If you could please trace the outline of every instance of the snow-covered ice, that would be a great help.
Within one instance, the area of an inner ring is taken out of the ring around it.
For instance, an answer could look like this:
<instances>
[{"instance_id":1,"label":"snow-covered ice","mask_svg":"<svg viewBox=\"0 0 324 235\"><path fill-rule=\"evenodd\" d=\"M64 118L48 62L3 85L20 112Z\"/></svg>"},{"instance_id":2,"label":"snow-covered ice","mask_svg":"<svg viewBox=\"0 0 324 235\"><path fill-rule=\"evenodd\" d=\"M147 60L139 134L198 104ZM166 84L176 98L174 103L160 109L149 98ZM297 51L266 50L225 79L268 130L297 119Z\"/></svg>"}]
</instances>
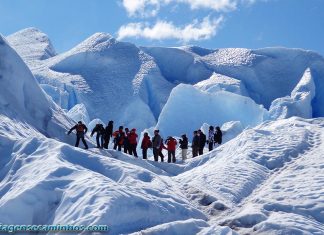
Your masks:
<instances>
[{"instance_id":1,"label":"snow-covered ice","mask_svg":"<svg viewBox=\"0 0 324 235\"><path fill-rule=\"evenodd\" d=\"M302 77L300 81L296 86L291 93L290 97L279 98L273 101L269 110L271 118L275 119L292 117L293 116L297 116L305 118L312 118L313 115L312 102L315 96L315 86L313 78L310 69L307 69Z\"/></svg>"},{"instance_id":2,"label":"snow-covered ice","mask_svg":"<svg viewBox=\"0 0 324 235\"><path fill-rule=\"evenodd\" d=\"M226 91L245 96L248 96L248 93L242 81L226 76L214 73L213 74L209 79L199 82L193 86L195 86L195 87L200 89L200 90L209 92L211 93L223 90Z\"/></svg>"},{"instance_id":3,"label":"snow-covered ice","mask_svg":"<svg viewBox=\"0 0 324 235\"><path fill-rule=\"evenodd\" d=\"M311 103L312 117L319 117L324 115L324 109L322 104L324 100L324 59L316 53L299 49L275 48L268 48L252 50L242 48L208 49L192 46L188 46L176 48L150 47L138 47L134 44L118 41L108 34L104 33L96 33L67 52L57 55L51 45L50 40L44 33L32 28L20 31L7 37L8 41L24 59L39 82L58 105L65 109L69 110L77 104L83 103L88 111L90 119L99 118L105 122L112 119L117 123L126 126L137 125L137 129L142 130L148 127L156 125L161 112L167 102L172 89L181 83L193 85L203 91L214 92L223 90L249 97L269 110L273 101L290 95L307 69L310 71L316 91ZM24 49L24 42L31 44L30 48L37 48L37 54L47 54L47 47L52 48L46 60L42 59L38 56L27 57L29 51ZM121 110L130 110L130 112L121 112ZM118 102L114 101L118 96Z\"/></svg>"},{"instance_id":4,"label":"snow-covered ice","mask_svg":"<svg viewBox=\"0 0 324 235\"><path fill-rule=\"evenodd\" d=\"M67 52L57 55L48 37L37 29L29 28L0 40L0 223L5 224L106 224L111 230L106 234L233 234L324 234L324 160L323 156L324 148L324 59L316 53L299 49L269 48L253 50L237 48L211 50L193 46L174 48L150 47L138 47L130 43L120 42L106 33L97 33ZM153 128L159 128L163 136L179 136L186 132L190 138L192 130L200 128L207 132L209 125L220 126L223 131L223 144L199 157L192 158L190 146L187 160L182 162L177 148L177 164L154 162L150 150L148 160L137 159L118 151L92 148L85 150L73 147L74 135L67 136L66 132L79 120L86 122L90 131L98 123L106 124L110 120L115 120L115 126L122 125L148 131L152 135Z\"/></svg>"},{"instance_id":5,"label":"snow-covered ice","mask_svg":"<svg viewBox=\"0 0 324 235\"><path fill-rule=\"evenodd\" d=\"M255 126L262 122L268 118L268 111L261 105L256 104L252 99L225 91L221 91L212 93L202 91L190 85L181 84L173 89L167 102L159 117L157 125L157 129L160 129L162 134L165 136L175 135L180 136L185 132L188 136L192 136L191 132L197 129L205 122L215 126L220 126L229 121L240 121L243 127L251 126ZM187 133L190 129L191 133Z\"/></svg>"}]
</instances>

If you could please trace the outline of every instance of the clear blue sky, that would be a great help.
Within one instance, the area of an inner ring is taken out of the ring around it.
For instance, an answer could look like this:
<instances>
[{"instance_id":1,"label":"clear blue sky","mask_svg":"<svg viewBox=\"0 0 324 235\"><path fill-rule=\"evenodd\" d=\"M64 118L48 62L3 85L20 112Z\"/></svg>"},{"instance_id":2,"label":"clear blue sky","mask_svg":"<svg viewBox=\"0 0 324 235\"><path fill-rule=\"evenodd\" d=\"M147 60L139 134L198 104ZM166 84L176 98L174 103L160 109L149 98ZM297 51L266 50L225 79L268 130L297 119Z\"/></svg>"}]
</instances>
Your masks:
<instances>
[{"instance_id":1,"label":"clear blue sky","mask_svg":"<svg viewBox=\"0 0 324 235\"><path fill-rule=\"evenodd\" d=\"M172 0L168 3L164 0L159 0L160 4L150 4L150 0L146 0L147 5L136 5L136 0L76 0L0 0L0 33L6 36L17 31L27 27L36 27L48 35L57 51L62 52L71 48L92 34L98 32L106 32L118 38L119 29L123 26L127 28L125 35L119 37L125 41L129 41L138 45L157 46L175 46L187 44L196 45L209 48L236 47L256 48L272 46L280 46L309 49L324 55L324 0L228 0L228 3L236 2L237 6L217 6L217 0L205 0L209 5L195 5L188 0ZM188 25L194 30L183 30ZM196 34L195 28L202 30ZM194 38L200 32L202 36ZM155 11L153 15L151 10Z\"/></svg>"}]
</instances>

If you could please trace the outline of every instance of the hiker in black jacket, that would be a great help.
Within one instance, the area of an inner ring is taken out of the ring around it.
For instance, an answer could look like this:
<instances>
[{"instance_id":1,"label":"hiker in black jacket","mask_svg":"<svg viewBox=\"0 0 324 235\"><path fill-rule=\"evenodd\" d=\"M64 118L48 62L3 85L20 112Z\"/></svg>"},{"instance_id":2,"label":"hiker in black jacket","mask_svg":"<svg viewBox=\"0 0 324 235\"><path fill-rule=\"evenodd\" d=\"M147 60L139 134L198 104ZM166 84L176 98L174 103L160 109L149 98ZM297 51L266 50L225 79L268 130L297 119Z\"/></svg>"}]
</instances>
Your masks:
<instances>
[{"instance_id":1,"label":"hiker in black jacket","mask_svg":"<svg viewBox=\"0 0 324 235\"><path fill-rule=\"evenodd\" d=\"M203 151L206 143L206 135L200 130L198 130L199 142L199 155L203 155Z\"/></svg>"},{"instance_id":2,"label":"hiker in black jacket","mask_svg":"<svg viewBox=\"0 0 324 235\"><path fill-rule=\"evenodd\" d=\"M103 148L103 143L105 131L105 127L104 129L103 124L96 124L96 125L92 131L91 135L90 135L91 137L95 134L93 133L97 133L96 137L97 147L98 148ZM100 143L99 141L100 139Z\"/></svg>"},{"instance_id":3,"label":"hiker in black jacket","mask_svg":"<svg viewBox=\"0 0 324 235\"><path fill-rule=\"evenodd\" d=\"M161 155L162 152L161 145L163 145L163 141L160 135L159 134L159 130L154 130L154 136L152 140L153 153L154 157L154 161L158 161L158 156L160 156L161 156L161 160L162 162L163 160L163 154Z\"/></svg>"},{"instance_id":4,"label":"hiker in black jacket","mask_svg":"<svg viewBox=\"0 0 324 235\"><path fill-rule=\"evenodd\" d=\"M76 130L76 135L77 137L75 147L78 147L79 145L80 139L81 139L85 147L85 149L88 149L88 146L85 140L84 136L88 130L86 126L87 125L85 125L80 121L79 120L78 124L77 124L69 130L68 135L74 130Z\"/></svg>"},{"instance_id":5,"label":"hiker in black jacket","mask_svg":"<svg viewBox=\"0 0 324 235\"><path fill-rule=\"evenodd\" d=\"M194 136L192 142L192 156L194 157L198 156L199 148L199 140L198 131L194 131Z\"/></svg>"},{"instance_id":6,"label":"hiker in black jacket","mask_svg":"<svg viewBox=\"0 0 324 235\"><path fill-rule=\"evenodd\" d=\"M187 157L185 156L187 156L188 144L188 137L187 139L186 134L184 134L180 137L182 137L182 139L179 139L180 147L182 151L182 160L185 161Z\"/></svg>"},{"instance_id":7,"label":"hiker in black jacket","mask_svg":"<svg viewBox=\"0 0 324 235\"><path fill-rule=\"evenodd\" d=\"M112 137L113 131L113 121L109 121L109 122L106 128L105 127L104 139L104 143L103 147L106 149L108 149L109 141L110 143L110 138Z\"/></svg>"},{"instance_id":8,"label":"hiker in black jacket","mask_svg":"<svg viewBox=\"0 0 324 235\"><path fill-rule=\"evenodd\" d=\"M219 126L218 127L217 125L216 130L214 137L215 145L218 144L219 146L222 142L222 132Z\"/></svg>"},{"instance_id":9,"label":"hiker in black jacket","mask_svg":"<svg viewBox=\"0 0 324 235\"><path fill-rule=\"evenodd\" d=\"M212 151L214 146L214 138L215 134L214 127L212 126L209 127L208 138L207 142L209 149L209 151Z\"/></svg>"}]
</instances>

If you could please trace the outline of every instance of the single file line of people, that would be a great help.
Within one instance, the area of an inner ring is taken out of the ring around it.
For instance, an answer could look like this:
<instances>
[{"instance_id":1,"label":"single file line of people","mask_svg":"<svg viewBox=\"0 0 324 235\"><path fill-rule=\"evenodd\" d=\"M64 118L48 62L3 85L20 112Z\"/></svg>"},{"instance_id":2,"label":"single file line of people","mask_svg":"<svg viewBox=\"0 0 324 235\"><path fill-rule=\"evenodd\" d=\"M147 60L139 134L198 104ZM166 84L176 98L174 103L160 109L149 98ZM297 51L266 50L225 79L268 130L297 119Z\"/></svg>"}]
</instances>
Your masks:
<instances>
[{"instance_id":1,"label":"single file line of people","mask_svg":"<svg viewBox=\"0 0 324 235\"><path fill-rule=\"evenodd\" d=\"M114 137L113 142L113 149L121 152L124 147L124 153L132 155L138 159L137 148L137 140L138 136L134 127L131 131L126 127L124 131L124 126L119 126L118 130L113 132L113 121L109 121L107 126L105 127L101 124L96 124L90 135L92 137L96 132L96 138L97 148L108 149L110 138ZM168 136L164 143L158 130L154 130L154 135L152 141L147 132L145 132L141 143L142 155L143 159L147 159L147 150L153 148L153 153L154 161L159 161L159 156L162 163L164 160L164 156L162 150L164 149L168 151L168 156L167 163L176 163L176 158L175 154L178 143L181 150L182 161L186 161L188 152L189 142L187 137L184 133L178 141L173 136ZM192 156L193 158L203 154L206 143L210 152L216 147L222 143L222 132L219 126L216 127L210 126L208 133L208 139L206 136L200 129L193 132L192 146ZM80 121L68 131L68 135L74 130L76 130L76 142L75 147L78 147L81 139L86 150L88 146L84 137L88 130L85 124Z\"/></svg>"}]
</instances>

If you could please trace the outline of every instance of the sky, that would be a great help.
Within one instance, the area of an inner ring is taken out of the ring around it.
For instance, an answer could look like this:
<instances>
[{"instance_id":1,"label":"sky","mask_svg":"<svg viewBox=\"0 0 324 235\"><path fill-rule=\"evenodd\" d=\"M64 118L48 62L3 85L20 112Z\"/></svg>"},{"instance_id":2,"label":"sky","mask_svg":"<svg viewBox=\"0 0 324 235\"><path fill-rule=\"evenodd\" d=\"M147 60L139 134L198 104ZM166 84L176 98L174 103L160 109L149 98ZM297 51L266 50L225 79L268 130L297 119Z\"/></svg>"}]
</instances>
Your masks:
<instances>
[{"instance_id":1,"label":"sky","mask_svg":"<svg viewBox=\"0 0 324 235\"><path fill-rule=\"evenodd\" d=\"M48 35L58 53L67 51L96 32L107 32L119 40L131 42L141 46L170 46L193 45L214 49L228 47L260 48L265 47L279 46L312 50L324 55L324 0L0 0L0 33L5 36L28 27L36 27Z\"/></svg>"}]
</instances>

